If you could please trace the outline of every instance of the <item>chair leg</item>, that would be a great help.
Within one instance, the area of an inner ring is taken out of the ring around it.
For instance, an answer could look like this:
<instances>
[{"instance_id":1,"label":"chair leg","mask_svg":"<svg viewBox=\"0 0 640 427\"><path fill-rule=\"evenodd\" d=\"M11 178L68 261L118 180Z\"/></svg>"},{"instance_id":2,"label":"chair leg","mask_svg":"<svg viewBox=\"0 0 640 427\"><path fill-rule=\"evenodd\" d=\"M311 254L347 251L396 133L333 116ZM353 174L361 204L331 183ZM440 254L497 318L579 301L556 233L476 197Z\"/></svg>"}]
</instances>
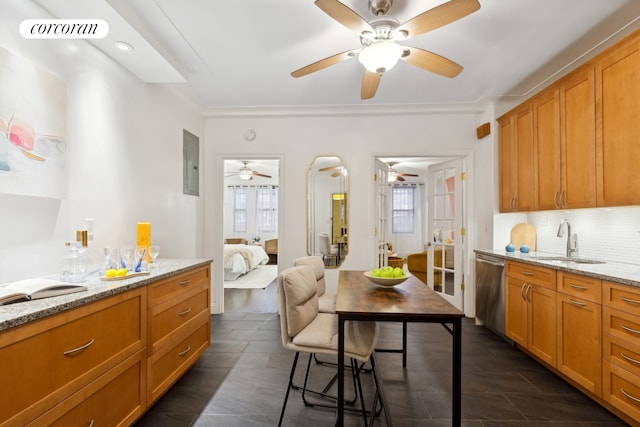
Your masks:
<instances>
[{"instance_id":1,"label":"chair leg","mask_svg":"<svg viewBox=\"0 0 640 427\"><path fill-rule=\"evenodd\" d=\"M373 425L373 418L376 410L377 402L378 400L381 405L381 411L384 411L385 415L385 420L387 425L391 425L390 415L386 398L385 399L382 381L381 377L379 375L375 362L373 354L370 355L370 361L372 366L373 376L374 382L376 386L376 393L374 399L374 403L373 407L371 411L371 425ZM380 414L378 413L376 416Z\"/></svg>"},{"instance_id":2,"label":"chair leg","mask_svg":"<svg viewBox=\"0 0 640 427\"><path fill-rule=\"evenodd\" d=\"M282 409L281 414L279 420L278 427L280 427L282 424L290 391L292 387L293 379L295 372L299 355L299 352L296 352L292 366L291 370L288 384Z\"/></svg>"},{"instance_id":3,"label":"chair leg","mask_svg":"<svg viewBox=\"0 0 640 427\"><path fill-rule=\"evenodd\" d=\"M312 403L311 401L307 400L305 395L307 392L326 398L331 399L335 401L338 398L327 393L330 388L337 378L337 372L324 389L320 392L308 389L307 384L310 371L311 363L313 357L315 357L315 353L312 354L310 353L303 387L295 386L293 388L302 389L302 400L305 405L310 407L317 406L321 407L334 408L334 405L328 405L317 403ZM349 400L345 400L345 404L352 406L354 405L358 398L357 390L354 394L353 399ZM355 378L354 380L354 387L355 385Z\"/></svg>"},{"instance_id":4,"label":"chair leg","mask_svg":"<svg viewBox=\"0 0 640 427\"><path fill-rule=\"evenodd\" d=\"M362 385L359 373L358 363L355 359L351 359L352 369L354 371L354 375L356 379L357 384L357 388L359 392L361 397L360 401L361 405L361 409L365 427L368 427L367 414L364 396L362 388ZM370 414L373 420L374 413Z\"/></svg>"}]
</instances>

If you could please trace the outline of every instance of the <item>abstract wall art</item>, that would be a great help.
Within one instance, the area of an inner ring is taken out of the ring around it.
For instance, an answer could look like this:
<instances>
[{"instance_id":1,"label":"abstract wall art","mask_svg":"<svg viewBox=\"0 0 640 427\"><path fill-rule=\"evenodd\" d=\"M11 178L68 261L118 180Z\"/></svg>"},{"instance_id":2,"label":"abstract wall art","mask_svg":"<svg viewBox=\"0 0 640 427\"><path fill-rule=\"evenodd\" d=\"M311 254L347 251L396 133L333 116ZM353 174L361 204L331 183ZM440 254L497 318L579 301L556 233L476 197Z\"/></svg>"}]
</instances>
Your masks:
<instances>
[{"instance_id":1,"label":"abstract wall art","mask_svg":"<svg viewBox=\"0 0 640 427\"><path fill-rule=\"evenodd\" d=\"M62 79L32 63L0 47L0 193L55 198L60 199L66 196L65 163L66 141L66 83Z\"/></svg>"}]
</instances>

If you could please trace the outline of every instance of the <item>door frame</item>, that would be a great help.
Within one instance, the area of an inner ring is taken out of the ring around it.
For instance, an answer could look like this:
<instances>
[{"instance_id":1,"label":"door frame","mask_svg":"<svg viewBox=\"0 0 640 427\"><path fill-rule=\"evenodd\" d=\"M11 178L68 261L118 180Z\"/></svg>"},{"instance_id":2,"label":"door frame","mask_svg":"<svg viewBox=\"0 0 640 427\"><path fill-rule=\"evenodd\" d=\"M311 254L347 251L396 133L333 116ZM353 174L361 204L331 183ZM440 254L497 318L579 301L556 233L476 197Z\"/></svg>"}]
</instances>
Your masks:
<instances>
[{"instance_id":1,"label":"door frame","mask_svg":"<svg viewBox=\"0 0 640 427\"><path fill-rule=\"evenodd\" d=\"M474 268L475 252L474 254L476 229L480 225L475 222L474 214L476 210L475 193L475 165L476 153L472 150L460 150L437 152L430 148L431 154L423 153L418 154L414 153L407 154L394 152L373 153L371 157L371 172L375 174L376 166L376 160L380 158L399 157L436 157L449 158L458 157L464 162L466 170L466 177L463 196L464 212L463 222L466 229L466 240L461 257L463 263L462 278L464 286L463 304L465 316L474 317L475 313L475 275ZM376 262L378 254L377 247L378 238L373 234L376 226L372 214L370 225L370 242L369 247L371 251L370 259ZM371 187L371 203L372 209L378 209L375 193L375 185ZM486 184L494 186L494 181Z\"/></svg>"},{"instance_id":2,"label":"door frame","mask_svg":"<svg viewBox=\"0 0 640 427\"><path fill-rule=\"evenodd\" d=\"M284 207L285 182L284 177L284 155L263 154L255 153L238 153L234 154L221 154L217 156L217 169L216 178L211 185L215 185L216 200L223 200L224 196L225 181L224 176L224 165L226 160L243 160L247 159L256 160L273 160L278 161L278 235L278 252L283 247ZM212 223L216 232L206 234L214 239L213 248L214 267L212 268L211 281L211 289L212 313L224 313L224 273L223 260L224 222L224 203L217 203L214 209L213 208L210 216L221 219ZM280 268L278 263L278 272L280 272ZM215 260L220 260L216 264Z\"/></svg>"}]
</instances>

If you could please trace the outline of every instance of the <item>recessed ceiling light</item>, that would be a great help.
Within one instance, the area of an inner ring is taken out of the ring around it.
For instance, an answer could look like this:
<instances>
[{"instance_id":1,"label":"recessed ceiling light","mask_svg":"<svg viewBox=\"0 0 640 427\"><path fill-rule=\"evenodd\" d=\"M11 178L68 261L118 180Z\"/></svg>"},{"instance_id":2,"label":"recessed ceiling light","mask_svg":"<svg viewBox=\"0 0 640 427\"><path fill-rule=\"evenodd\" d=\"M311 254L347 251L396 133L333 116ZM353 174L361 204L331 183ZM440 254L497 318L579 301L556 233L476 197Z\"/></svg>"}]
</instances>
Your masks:
<instances>
[{"instance_id":1,"label":"recessed ceiling light","mask_svg":"<svg viewBox=\"0 0 640 427\"><path fill-rule=\"evenodd\" d=\"M114 42L114 44L119 50L124 51L131 51L134 49L133 46L125 42L121 41L118 41Z\"/></svg>"}]
</instances>

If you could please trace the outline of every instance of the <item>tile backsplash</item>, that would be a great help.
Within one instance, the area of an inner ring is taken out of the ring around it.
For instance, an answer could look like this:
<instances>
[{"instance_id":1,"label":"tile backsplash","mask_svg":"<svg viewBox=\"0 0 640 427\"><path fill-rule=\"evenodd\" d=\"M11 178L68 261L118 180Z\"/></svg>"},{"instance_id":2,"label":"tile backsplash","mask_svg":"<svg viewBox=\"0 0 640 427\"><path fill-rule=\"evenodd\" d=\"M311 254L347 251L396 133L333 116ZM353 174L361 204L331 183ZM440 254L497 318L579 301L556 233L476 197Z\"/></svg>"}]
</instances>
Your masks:
<instances>
[{"instance_id":1,"label":"tile backsplash","mask_svg":"<svg viewBox=\"0 0 640 427\"><path fill-rule=\"evenodd\" d=\"M577 233L579 253L579 257L594 258L625 263L640 264L640 206L626 207L583 209L560 211L548 211L525 213L499 214L494 217L494 249L501 250L509 243L511 228L516 224L522 222L529 222L535 226L537 233L537 251L561 254L565 254L567 234L565 229L564 238L557 237L558 228L561 221L566 218L571 225L572 233Z\"/></svg>"}]
</instances>

